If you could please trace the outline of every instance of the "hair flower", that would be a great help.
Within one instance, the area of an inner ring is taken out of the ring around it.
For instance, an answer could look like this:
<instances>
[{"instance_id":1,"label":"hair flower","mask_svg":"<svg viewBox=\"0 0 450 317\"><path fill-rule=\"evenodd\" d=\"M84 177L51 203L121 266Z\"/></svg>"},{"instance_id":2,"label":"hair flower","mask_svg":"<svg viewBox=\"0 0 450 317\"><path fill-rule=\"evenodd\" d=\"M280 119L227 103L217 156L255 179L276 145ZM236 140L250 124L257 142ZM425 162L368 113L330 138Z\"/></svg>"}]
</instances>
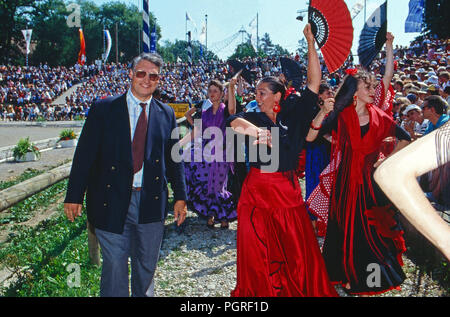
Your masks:
<instances>
[{"instance_id":1,"label":"hair flower","mask_svg":"<svg viewBox=\"0 0 450 317\"><path fill-rule=\"evenodd\" d=\"M350 68L345 71L347 75L355 76L357 74L358 70L357 68L353 68L353 69Z\"/></svg>"},{"instance_id":2,"label":"hair flower","mask_svg":"<svg viewBox=\"0 0 450 317\"><path fill-rule=\"evenodd\" d=\"M296 92L295 88L292 87L286 90L284 100L288 100L287 99L291 94L295 94Z\"/></svg>"}]
</instances>

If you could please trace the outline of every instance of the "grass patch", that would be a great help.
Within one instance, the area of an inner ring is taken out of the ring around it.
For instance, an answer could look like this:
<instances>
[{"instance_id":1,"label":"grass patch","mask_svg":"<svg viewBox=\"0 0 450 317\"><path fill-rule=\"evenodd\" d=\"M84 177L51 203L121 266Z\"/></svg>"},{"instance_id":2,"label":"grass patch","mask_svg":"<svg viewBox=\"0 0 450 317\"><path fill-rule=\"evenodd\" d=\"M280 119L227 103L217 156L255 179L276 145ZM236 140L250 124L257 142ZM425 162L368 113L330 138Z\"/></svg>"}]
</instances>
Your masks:
<instances>
[{"instance_id":1,"label":"grass patch","mask_svg":"<svg viewBox=\"0 0 450 317\"><path fill-rule=\"evenodd\" d=\"M6 181L0 181L0 190L4 190L5 189L13 186L29 179L44 173L44 171L40 171L33 169L27 169L26 171L19 176L12 180Z\"/></svg>"},{"instance_id":2,"label":"grass patch","mask_svg":"<svg viewBox=\"0 0 450 317\"><path fill-rule=\"evenodd\" d=\"M32 218L34 211L40 208L45 208L54 203L58 200L60 194L67 190L67 180L64 180L44 190L13 206L9 210L8 215L0 218L0 224L15 223L19 223L24 222Z\"/></svg>"},{"instance_id":3,"label":"grass patch","mask_svg":"<svg viewBox=\"0 0 450 317\"><path fill-rule=\"evenodd\" d=\"M13 273L16 281L7 288L2 289L3 296L47 297L72 296L98 296L99 290L100 269L89 262L86 225L86 213L82 217L73 223L69 222L63 214L53 219L45 221L35 228L22 228L21 232L11 240L9 244L0 251L0 263ZM78 269L80 285L76 283L77 279L72 277L76 275ZM63 210L63 203L58 208Z\"/></svg>"}]
</instances>

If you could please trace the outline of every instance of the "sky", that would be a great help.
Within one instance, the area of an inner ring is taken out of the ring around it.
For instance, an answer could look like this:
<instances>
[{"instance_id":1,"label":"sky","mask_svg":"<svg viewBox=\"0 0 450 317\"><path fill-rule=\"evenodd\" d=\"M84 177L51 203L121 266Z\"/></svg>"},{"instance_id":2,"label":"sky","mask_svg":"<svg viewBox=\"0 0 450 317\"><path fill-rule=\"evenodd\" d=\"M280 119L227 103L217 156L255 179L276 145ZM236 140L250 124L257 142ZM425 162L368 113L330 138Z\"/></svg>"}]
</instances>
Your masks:
<instances>
[{"instance_id":1,"label":"sky","mask_svg":"<svg viewBox=\"0 0 450 317\"><path fill-rule=\"evenodd\" d=\"M222 42L238 32L243 27L249 30L249 23L259 14L259 38L268 33L273 43L278 44L292 53L297 49L299 40L303 38L303 31L307 18L302 22L296 20L298 10L307 10L307 1L303 0L174 0L149 0L150 12L156 16L158 23L161 27L162 37L158 43L162 44L166 39L172 42L177 39L184 40L186 32L186 12L190 16L194 23L188 21L188 30L192 31L194 40L198 40L205 20L205 15L208 15L208 49L212 49L221 59L225 59L233 53L237 45L243 41L241 35L227 47L219 51L214 51L216 48L223 47ZM404 33L404 27L409 9L409 0L389 0L388 5L388 31L395 35L394 45L408 45L420 33ZM354 36L352 52L356 55L359 37L365 21L364 10L353 20ZM386 0L366 0L366 19ZM344 0L350 11L357 2L364 2L364 0ZM142 0L129 0L120 2L132 3L142 9ZM103 0L93 0L99 5L109 1Z\"/></svg>"}]
</instances>

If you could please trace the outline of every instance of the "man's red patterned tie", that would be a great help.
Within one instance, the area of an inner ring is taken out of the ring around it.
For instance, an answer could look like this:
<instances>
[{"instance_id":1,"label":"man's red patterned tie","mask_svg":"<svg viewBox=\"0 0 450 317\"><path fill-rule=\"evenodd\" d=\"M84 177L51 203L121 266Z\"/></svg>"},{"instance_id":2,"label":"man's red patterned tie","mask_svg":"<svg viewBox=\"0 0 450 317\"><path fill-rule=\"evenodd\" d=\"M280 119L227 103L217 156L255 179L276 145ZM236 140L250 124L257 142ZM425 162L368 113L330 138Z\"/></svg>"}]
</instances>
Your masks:
<instances>
[{"instance_id":1,"label":"man's red patterned tie","mask_svg":"<svg viewBox=\"0 0 450 317\"><path fill-rule=\"evenodd\" d=\"M136 128L134 136L132 145L133 165L134 174L135 174L142 169L144 158L145 147L147 131L148 122L147 118L146 109L147 103L139 103L142 109Z\"/></svg>"}]
</instances>

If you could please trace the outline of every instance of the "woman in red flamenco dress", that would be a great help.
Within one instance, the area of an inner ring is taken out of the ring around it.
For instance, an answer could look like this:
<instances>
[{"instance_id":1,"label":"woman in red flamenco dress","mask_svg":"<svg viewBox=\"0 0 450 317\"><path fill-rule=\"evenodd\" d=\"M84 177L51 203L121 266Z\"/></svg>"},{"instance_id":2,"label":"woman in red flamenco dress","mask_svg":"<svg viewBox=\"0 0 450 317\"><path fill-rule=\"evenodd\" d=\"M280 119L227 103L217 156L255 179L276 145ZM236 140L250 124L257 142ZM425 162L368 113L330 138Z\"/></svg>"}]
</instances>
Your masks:
<instances>
[{"instance_id":1,"label":"woman in red flamenco dress","mask_svg":"<svg viewBox=\"0 0 450 317\"><path fill-rule=\"evenodd\" d=\"M338 92L339 95L350 101L345 109L336 116L334 112L324 120L321 132L333 134L333 140L331 162L331 186L330 209L326 234L323 250L323 254L329 275L333 283L341 284L353 295L374 295L398 288L405 278L402 268L402 253L406 251L402 231L397 218L397 214L392 205L373 180L373 172L385 157L385 140L396 137L399 141L391 155L410 143L410 135L396 124L390 115L374 105L376 81L375 76L363 70L356 69L349 72ZM336 96L336 105L340 103L341 98Z\"/></svg>"},{"instance_id":2,"label":"woman in red flamenco dress","mask_svg":"<svg viewBox=\"0 0 450 317\"><path fill-rule=\"evenodd\" d=\"M238 207L237 254L237 285L231 296L238 297L315 297L338 296L330 282L314 231L303 201L299 184L295 173L298 163L299 154L303 147L305 138L314 115L313 107L316 103L321 78L320 63L314 47L315 40L308 23L304 31L308 44L308 80L307 87L300 96L291 89L287 91L281 81L273 76L262 79L257 87L256 99L261 109L261 113L241 113L229 118L228 124L237 132L257 139L253 143L247 139L249 153L253 153L251 147L256 147L257 159L250 158L251 169L244 183ZM260 153L266 153L271 157L270 163Z\"/></svg>"}]
</instances>

